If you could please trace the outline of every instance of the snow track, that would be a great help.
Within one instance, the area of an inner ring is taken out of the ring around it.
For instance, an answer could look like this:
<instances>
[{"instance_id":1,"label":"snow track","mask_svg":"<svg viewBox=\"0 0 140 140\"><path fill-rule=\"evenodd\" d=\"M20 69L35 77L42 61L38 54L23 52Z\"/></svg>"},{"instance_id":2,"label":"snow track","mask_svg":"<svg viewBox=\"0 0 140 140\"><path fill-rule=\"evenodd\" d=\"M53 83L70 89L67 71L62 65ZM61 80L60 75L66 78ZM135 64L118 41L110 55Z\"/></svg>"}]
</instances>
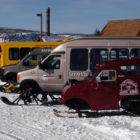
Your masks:
<instances>
[{"instance_id":1,"label":"snow track","mask_svg":"<svg viewBox=\"0 0 140 140\"><path fill-rule=\"evenodd\" d=\"M7 133L2 131L0 131L0 138L4 140L9 140L7 139L12 140L24 140L18 137Z\"/></svg>"},{"instance_id":2,"label":"snow track","mask_svg":"<svg viewBox=\"0 0 140 140\"><path fill-rule=\"evenodd\" d=\"M0 140L123 140L139 140L140 134L140 117L136 117L118 114L114 115L108 115L90 118L60 118L55 116L53 112L53 109L61 110L65 110L66 108L65 107L61 105L49 106L40 106L36 105L32 106L9 106L5 104L0 101L0 136ZM6 96L12 100L17 95L11 95L0 93L0 97L1 96L5 95Z\"/></svg>"}]
</instances>

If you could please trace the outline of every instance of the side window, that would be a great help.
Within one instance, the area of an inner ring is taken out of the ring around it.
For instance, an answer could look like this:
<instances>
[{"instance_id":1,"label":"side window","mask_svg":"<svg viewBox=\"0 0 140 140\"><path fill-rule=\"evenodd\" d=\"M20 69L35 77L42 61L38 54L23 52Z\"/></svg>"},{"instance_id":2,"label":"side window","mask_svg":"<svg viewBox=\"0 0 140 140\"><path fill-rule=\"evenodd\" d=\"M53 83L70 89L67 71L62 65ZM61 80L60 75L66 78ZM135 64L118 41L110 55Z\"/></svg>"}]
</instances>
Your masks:
<instances>
[{"instance_id":1,"label":"side window","mask_svg":"<svg viewBox=\"0 0 140 140\"><path fill-rule=\"evenodd\" d=\"M44 64L42 64L44 69L52 70L55 69L60 69L60 62L61 56L59 55L53 55L51 56L42 63Z\"/></svg>"},{"instance_id":2,"label":"side window","mask_svg":"<svg viewBox=\"0 0 140 140\"><path fill-rule=\"evenodd\" d=\"M26 66L36 66L37 64L37 55L32 55L28 56L23 62L23 65Z\"/></svg>"},{"instance_id":3,"label":"side window","mask_svg":"<svg viewBox=\"0 0 140 140\"><path fill-rule=\"evenodd\" d=\"M91 70L96 66L94 65L98 64L102 62L108 61L108 50L106 49L91 49L90 56L90 68Z\"/></svg>"},{"instance_id":4,"label":"side window","mask_svg":"<svg viewBox=\"0 0 140 140\"><path fill-rule=\"evenodd\" d=\"M71 50L70 59L70 69L73 70L77 71L80 70L87 70L88 68L88 49L73 49Z\"/></svg>"},{"instance_id":5,"label":"side window","mask_svg":"<svg viewBox=\"0 0 140 140\"><path fill-rule=\"evenodd\" d=\"M140 58L140 49L132 49L130 55L132 57Z\"/></svg>"},{"instance_id":6,"label":"side window","mask_svg":"<svg viewBox=\"0 0 140 140\"><path fill-rule=\"evenodd\" d=\"M115 81L116 79L116 71L114 70L103 70L99 75L101 81Z\"/></svg>"},{"instance_id":7,"label":"side window","mask_svg":"<svg viewBox=\"0 0 140 140\"><path fill-rule=\"evenodd\" d=\"M140 65L126 65L124 66L120 66L120 68L123 74L128 75L140 75Z\"/></svg>"},{"instance_id":8,"label":"side window","mask_svg":"<svg viewBox=\"0 0 140 140\"><path fill-rule=\"evenodd\" d=\"M21 48L20 51L20 59L21 59L30 52L30 48Z\"/></svg>"},{"instance_id":9,"label":"side window","mask_svg":"<svg viewBox=\"0 0 140 140\"><path fill-rule=\"evenodd\" d=\"M112 49L110 53L110 57L112 60L119 59L124 59L128 58L129 54L129 53L128 49Z\"/></svg>"},{"instance_id":10,"label":"side window","mask_svg":"<svg viewBox=\"0 0 140 140\"><path fill-rule=\"evenodd\" d=\"M19 58L19 48L9 48L9 60L18 60Z\"/></svg>"}]
</instances>

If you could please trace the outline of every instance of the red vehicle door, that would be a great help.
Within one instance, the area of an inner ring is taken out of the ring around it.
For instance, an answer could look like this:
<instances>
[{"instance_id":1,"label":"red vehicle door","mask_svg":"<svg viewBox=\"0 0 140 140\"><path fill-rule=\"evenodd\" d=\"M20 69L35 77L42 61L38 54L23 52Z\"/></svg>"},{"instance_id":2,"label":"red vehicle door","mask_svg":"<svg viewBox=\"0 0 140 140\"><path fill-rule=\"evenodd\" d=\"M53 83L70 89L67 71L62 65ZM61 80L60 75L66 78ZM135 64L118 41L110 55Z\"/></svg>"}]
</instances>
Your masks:
<instances>
[{"instance_id":1,"label":"red vehicle door","mask_svg":"<svg viewBox=\"0 0 140 140\"><path fill-rule=\"evenodd\" d=\"M119 100L118 96L117 83L117 71L115 70L102 70L98 75L96 78L96 82L95 83L91 89L92 99L91 98L92 102L92 109L95 110L105 110L118 109L119 105L118 104L118 98Z\"/></svg>"}]
</instances>

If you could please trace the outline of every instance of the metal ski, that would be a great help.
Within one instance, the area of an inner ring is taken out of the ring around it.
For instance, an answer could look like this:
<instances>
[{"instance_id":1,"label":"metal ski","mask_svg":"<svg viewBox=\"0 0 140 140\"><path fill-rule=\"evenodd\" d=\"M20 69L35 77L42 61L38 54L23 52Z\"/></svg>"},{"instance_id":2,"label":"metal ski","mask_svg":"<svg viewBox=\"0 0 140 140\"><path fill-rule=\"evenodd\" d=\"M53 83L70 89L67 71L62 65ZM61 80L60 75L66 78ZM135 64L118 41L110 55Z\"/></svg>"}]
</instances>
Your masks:
<instances>
[{"instance_id":1,"label":"metal ski","mask_svg":"<svg viewBox=\"0 0 140 140\"><path fill-rule=\"evenodd\" d=\"M77 118L78 116L77 112L73 111L60 111L56 109L53 109L54 115L58 117L65 118ZM70 114L73 114L71 117ZM75 113L77 116L74 116Z\"/></svg>"},{"instance_id":2,"label":"metal ski","mask_svg":"<svg viewBox=\"0 0 140 140\"><path fill-rule=\"evenodd\" d=\"M71 110L73 111L69 110L68 111L64 110L66 111L62 111L55 109L53 109L54 115L58 117L69 118L76 118L87 117L91 114L95 116L96 112L91 112L87 110L83 111L78 111L80 110L76 111L78 110Z\"/></svg>"},{"instance_id":3,"label":"metal ski","mask_svg":"<svg viewBox=\"0 0 140 140\"><path fill-rule=\"evenodd\" d=\"M133 113L131 113L125 110L119 111L115 111L107 112L105 111L101 112L95 111L85 110L75 111L77 110L73 111L69 111L71 110L66 111L56 110L58 109L53 109L54 115L58 117L65 118L96 118L106 116L118 116L123 115L127 116L125 115L134 116L139 116Z\"/></svg>"},{"instance_id":4,"label":"metal ski","mask_svg":"<svg viewBox=\"0 0 140 140\"><path fill-rule=\"evenodd\" d=\"M19 105L14 102L11 102L7 97L3 96L2 95L1 100L2 102L8 105ZM15 100L14 101L18 100L18 98Z\"/></svg>"}]
</instances>

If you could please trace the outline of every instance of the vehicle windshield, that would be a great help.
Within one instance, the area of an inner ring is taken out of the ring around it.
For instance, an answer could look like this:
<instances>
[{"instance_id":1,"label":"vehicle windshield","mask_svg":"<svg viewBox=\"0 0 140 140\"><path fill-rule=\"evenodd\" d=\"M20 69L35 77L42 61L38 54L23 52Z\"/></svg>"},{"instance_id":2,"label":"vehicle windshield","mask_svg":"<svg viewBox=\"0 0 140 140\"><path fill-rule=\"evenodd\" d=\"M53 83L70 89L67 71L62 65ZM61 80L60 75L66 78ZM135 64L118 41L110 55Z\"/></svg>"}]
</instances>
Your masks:
<instances>
[{"instance_id":1,"label":"vehicle windshield","mask_svg":"<svg viewBox=\"0 0 140 140\"><path fill-rule=\"evenodd\" d=\"M97 71L97 68L93 68L90 72L89 71L88 78L92 78Z\"/></svg>"},{"instance_id":2,"label":"vehicle windshield","mask_svg":"<svg viewBox=\"0 0 140 140\"><path fill-rule=\"evenodd\" d=\"M23 62L24 65L27 66L36 66L37 64L37 55L29 55Z\"/></svg>"}]
</instances>

